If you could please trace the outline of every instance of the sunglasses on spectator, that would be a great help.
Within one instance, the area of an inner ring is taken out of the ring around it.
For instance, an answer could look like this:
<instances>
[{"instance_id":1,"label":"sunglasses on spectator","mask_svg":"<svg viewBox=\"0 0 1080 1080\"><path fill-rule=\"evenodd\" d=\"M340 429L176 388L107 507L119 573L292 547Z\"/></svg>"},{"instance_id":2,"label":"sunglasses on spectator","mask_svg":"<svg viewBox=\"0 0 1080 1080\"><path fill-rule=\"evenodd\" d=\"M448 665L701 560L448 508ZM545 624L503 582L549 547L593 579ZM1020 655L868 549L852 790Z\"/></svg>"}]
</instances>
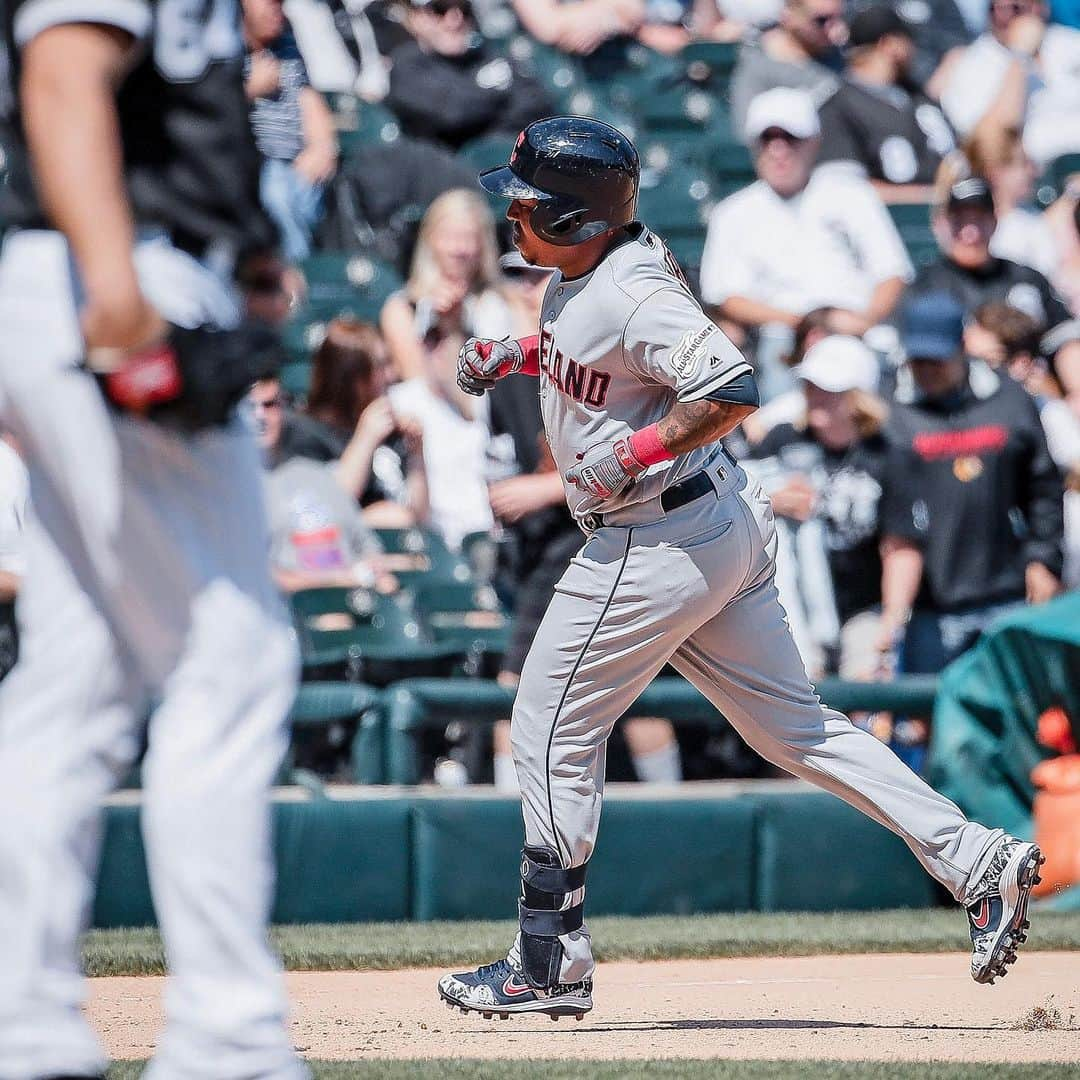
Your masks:
<instances>
[{"instance_id":1,"label":"sunglasses on spectator","mask_svg":"<svg viewBox=\"0 0 1080 1080\"><path fill-rule=\"evenodd\" d=\"M281 408L283 404L281 396L277 396L264 400L253 399L252 404L255 408L268 410Z\"/></svg>"},{"instance_id":2,"label":"sunglasses on spectator","mask_svg":"<svg viewBox=\"0 0 1080 1080\"><path fill-rule=\"evenodd\" d=\"M823 29L834 23L842 20L842 16L838 13L808 15L808 21Z\"/></svg>"},{"instance_id":3,"label":"sunglasses on spectator","mask_svg":"<svg viewBox=\"0 0 1080 1080\"><path fill-rule=\"evenodd\" d=\"M806 141L778 127L771 127L762 132L758 139L759 143L764 146L776 140L782 141L791 145L798 145Z\"/></svg>"},{"instance_id":4,"label":"sunglasses on spectator","mask_svg":"<svg viewBox=\"0 0 1080 1080\"><path fill-rule=\"evenodd\" d=\"M991 9L1003 15L1018 16L1031 13L1039 8L1038 0L992 0L990 5Z\"/></svg>"},{"instance_id":5,"label":"sunglasses on spectator","mask_svg":"<svg viewBox=\"0 0 1080 1080\"><path fill-rule=\"evenodd\" d=\"M438 17L444 17L452 11L459 11L467 18L472 16L472 8L469 0L433 0L424 7Z\"/></svg>"}]
</instances>

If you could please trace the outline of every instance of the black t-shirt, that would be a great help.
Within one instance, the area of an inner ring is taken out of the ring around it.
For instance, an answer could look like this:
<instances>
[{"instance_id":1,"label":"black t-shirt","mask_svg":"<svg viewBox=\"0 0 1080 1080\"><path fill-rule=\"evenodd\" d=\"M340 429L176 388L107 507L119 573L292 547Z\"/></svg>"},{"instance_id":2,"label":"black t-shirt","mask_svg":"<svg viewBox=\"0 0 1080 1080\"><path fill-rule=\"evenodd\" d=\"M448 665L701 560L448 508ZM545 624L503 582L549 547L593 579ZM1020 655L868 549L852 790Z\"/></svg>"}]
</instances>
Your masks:
<instances>
[{"instance_id":1,"label":"black t-shirt","mask_svg":"<svg viewBox=\"0 0 1080 1080\"><path fill-rule=\"evenodd\" d=\"M352 432L343 431L303 414L288 409L285 414L281 433L274 458L275 466L295 457L305 458L321 462L337 461L344 452L352 436ZM401 501L404 496L407 456L403 435L395 433L375 450L367 483L358 501L364 507L383 501Z\"/></svg>"},{"instance_id":2,"label":"black t-shirt","mask_svg":"<svg viewBox=\"0 0 1080 1080\"><path fill-rule=\"evenodd\" d=\"M531 376L520 375L500 379L488 394L490 427L493 443L499 444L498 457L508 473L526 474L538 472L541 465L544 431L540 408L537 380ZM564 502L528 514L510 527L518 541L520 570L539 564L547 547L570 532L581 534ZM501 452L504 446L509 448L509 453Z\"/></svg>"},{"instance_id":3,"label":"black t-shirt","mask_svg":"<svg viewBox=\"0 0 1080 1080\"><path fill-rule=\"evenodd\" d=\"M754 450L754 458L775 458L786 472L804 474L818 491L817 515L824 523L828 557L837 609L841 622L880 603L881 569L879 553L879 508L887 459L887 444L880 435L858 441L846 450L839 451L824 446L807 430L801 431L788 424L781 424L771 430Z\"/></svg>"},{"instance_id":4,"label":"black t-shirt","mask_svg":"<svg viewBox=\"0 0 1080 1080\"><path fill-rule=\"evenodd\" d=\"M35 193L18 111L19 49L39 31L55 24L93 22L127 31L141 42L135 65L118 90L117 103L128 191L137 223L166 227L184 247L199 248L214 240L239 248L271 245L275 234L258 201L260 160L253 140L241 75L242 41L238 7L230 0L191 4L190 0L4 0L2 52L0 56L0 112L10 179L0 200L0 220L14 226L39 227L47 224Z\"/></svg>"},{"instance_id":5,"label":"black t-shirt","mask_svg":"<svg viewBox=\"0 0 1080 1080\"><path fill-rule=\"evenodd\" d=\"M385 102L398 118L405 134L458 148L478 136L504 132L515 135L530 122L551 114L552 108L540 83L517 67L516 63L485 44L471 49L461 56L446 56L426 52L413 40L393 51L388 93Z\"/></svg>"},{"instance_id":6,"label":"black t-shirt","mask_svg":"<svg viewBox=\"0 0 1080 1080\"><path fill-rule=\"evenodd\" d=\"M969 315L981 305L990 302L1005 302L1036 319L1044 334L1043 351L1051 357L1065 341L1080 338L1080 325L1073 320L1067 307L1046 278L1034 268L998 258L991 258L980 270L968 270L947 259L943 258L919 270L909 290L914 293L945 291L961 303Z\"/></svg>"},{"instance_id":7,"label":"black t-shirt","mask_svg":"<svg viewBox=\"0 0 1080 1080\"><path fill-rule=\"evenodd\" d=\"M1019 599L1025 595L1025 566L1037 560L1059 575L1062 562L1063 498L1061 478L1050 457L1035 403L1017 383L977 362L971 362L967 386L946 403L895 403L887 428L891 452L883 486L882 531L904 537L921 547L925 562L917 608L945 612ZM910 386L905 379L898 388L898 395L911 399Z\"/></svg>"},{"instance_id":8,"label":"black t-shirt","mask_svg":"<svg viewBox=\"0 0 1080 1080\"><path fill-rule=\"evenodd\" d=\"M878 87L846 79L820 109L822 134L819 162L846 160L860 164L870 179L896 184L932 184L941 159L956 147L952 129L939 108L921 93L911 93L896 86Z\"/></svg>"}]
</instances>

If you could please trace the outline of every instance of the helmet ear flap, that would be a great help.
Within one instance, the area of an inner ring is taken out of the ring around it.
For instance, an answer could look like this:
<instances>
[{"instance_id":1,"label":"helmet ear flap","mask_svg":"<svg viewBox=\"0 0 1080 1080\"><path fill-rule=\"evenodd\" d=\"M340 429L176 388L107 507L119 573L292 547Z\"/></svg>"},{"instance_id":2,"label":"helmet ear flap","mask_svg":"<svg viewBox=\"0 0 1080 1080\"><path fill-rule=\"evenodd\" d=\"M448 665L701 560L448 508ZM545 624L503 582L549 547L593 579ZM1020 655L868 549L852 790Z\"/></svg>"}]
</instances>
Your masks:
<instances>
[{"instance_id":1,"label":"helmet ear flap","mask_svg":"<svg viewBox=\"0 0 1080 1080\"><path fill-rule=\"evenodd\" d=\"M579 242L582 238L579 234L586 222L589 208L572 205L565 201L538 204L533 210L530 220L531 228L539 237L556 246L569 246Z\"/></svg>"}]
</instances>

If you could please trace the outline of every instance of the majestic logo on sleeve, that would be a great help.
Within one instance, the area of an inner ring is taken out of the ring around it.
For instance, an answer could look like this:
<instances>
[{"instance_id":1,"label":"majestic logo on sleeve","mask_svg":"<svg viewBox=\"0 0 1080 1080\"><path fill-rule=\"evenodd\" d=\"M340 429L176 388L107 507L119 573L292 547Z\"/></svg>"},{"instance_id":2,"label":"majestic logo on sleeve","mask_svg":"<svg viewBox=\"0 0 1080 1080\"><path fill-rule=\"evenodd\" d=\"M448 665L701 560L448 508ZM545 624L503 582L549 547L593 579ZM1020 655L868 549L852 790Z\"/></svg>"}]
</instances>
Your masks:
<instances>
[{"instance_id":1,"label":"majestic logo on sleeve","mask_svg":"<svg viewBox=\"0 0 1080 1080\"><path fill-rule=\"evenodd\" d=\"M611 379L611 374L593 370L567 357L554 346L554 339L550 332L542 330L540 337L540 368L564 395L590 408L600 410L605 404Z\"/></svg>"}]
</instances>

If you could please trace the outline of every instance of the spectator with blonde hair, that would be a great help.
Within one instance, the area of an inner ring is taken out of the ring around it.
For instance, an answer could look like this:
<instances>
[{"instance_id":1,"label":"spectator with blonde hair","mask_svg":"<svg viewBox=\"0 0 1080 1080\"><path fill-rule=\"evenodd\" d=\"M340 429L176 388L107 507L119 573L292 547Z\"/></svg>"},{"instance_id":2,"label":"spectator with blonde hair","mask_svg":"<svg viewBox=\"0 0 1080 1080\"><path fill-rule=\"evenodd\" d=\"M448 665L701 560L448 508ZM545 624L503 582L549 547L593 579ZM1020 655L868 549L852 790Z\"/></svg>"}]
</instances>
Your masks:
<instances>
[{"instance_id":1,"label":"spectator with blonde hair","mask_svg":"<svg viewBox=\"0 0 1080 1080\"><path fill-rule=\"evenodd\" d=\"M454 189L439 196L430 205L421 224L406 286L388 298L381 312L380 323L396 373L405 380L426 375L431 354L449 338L479 336L500 338L511 330L509 309L500 292L500 278L494 220L486 201L478 193L463 189Z\"/></svg>"},{"instance_id":2,"label":"spectator with blonde hair","mask_svg":"<svg viewBox=\"0 0 1080 1080\"><path fill-rule=\"evenodd\" d=\"M485 479L486 425L478 411L483 404L459 391L456 380L457 353L467 337L500 338L512 331L511 311L502 296L493 218L485 201L475 192L456 188L433 201L421 225L408 282L384 304L381 322L394 367L403 381L390 393L395 415L415 421L423 431L425 465L429 488L431 524L453 548L469 533L490 529L492 518Z\"/></svg>"}]
</instances>

